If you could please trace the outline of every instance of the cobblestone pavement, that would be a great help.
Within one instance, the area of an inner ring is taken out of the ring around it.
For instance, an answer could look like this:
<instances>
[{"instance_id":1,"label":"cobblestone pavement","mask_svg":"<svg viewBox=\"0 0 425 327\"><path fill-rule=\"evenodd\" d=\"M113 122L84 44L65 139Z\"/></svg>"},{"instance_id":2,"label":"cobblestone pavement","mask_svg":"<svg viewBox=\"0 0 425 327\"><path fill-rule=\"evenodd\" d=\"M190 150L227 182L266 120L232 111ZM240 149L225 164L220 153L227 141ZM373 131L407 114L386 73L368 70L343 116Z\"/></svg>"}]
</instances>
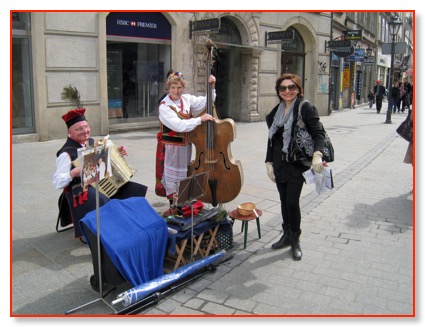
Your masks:
<instances>
[{"instance_id":1,"label":"cobblestone pavement","mask_svg":"<svg viewBox=\"0 0 425 327\"><path fill-rule=\"evenodd\" d=\"M309 316L332 315L389 315L412 316L415 312L414 301L414 268L413 171L411 166L402 162L408 145L395 131L406 114L393 114L393 124L385 124L385 109L379 114L365 106L357 106L356 109L344 109L321 119L332 140L337 158L331 165L334 175L335 189L318 195L312 185L305 185L302 194L302 226L301 245L304 255L301 261L293 261L288 248L281 250L271 250L271 244L279 237L281 220L277 190L267 177L264 161L267 133L266 123L237 123L237 136L231 147L233 157L241 161L244 174L244 183L238 198L224 206L228 210L233 210L240 202L253 201L263 212L261 219L261 239L258 238L255 221L250 222L247 248L243 249L243 239L238 220L234 226L234 247L228 251L232 259L219 265L215 272L207 274L146 310L140 315L209 315L228 316L305 315ZM13 260L11 313L16 316L61 315L66 311L94 300L100 296L90 287L89 278L94 272L89 249L73 237L72 232L57 233L55 229L58 193L51 184L55 154L64 140L54 140L49 142L13 144L12 241ZM133 180L149 185L147 200L159 213L166 209L166 201L154 194L156 137L156 129L111 135L115 145L125 144L129 153L128 161L138 170ZM78 311L78 315L111 313L111 309L101 300ZM108 304L113 299L106 297Z\"/></svg>"}]
</instances>

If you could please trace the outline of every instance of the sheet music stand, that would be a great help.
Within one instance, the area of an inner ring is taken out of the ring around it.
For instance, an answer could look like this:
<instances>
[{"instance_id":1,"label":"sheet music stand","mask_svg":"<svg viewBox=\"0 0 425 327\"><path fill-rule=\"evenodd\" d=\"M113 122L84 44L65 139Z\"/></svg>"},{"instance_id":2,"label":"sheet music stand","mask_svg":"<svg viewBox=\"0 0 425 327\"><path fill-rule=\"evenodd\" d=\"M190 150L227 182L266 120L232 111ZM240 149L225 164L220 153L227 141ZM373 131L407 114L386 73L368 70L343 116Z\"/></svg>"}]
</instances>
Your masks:
<instances>
[{"instance_id":1,"label":"sheet music stand","mask_svg":"<svg viewBox=\"0 0 425 327\"><path fill-rule=\"evenodd\" d=\"M103 289L102 270L101 254L100 235L100 213L99 209L100 205L99 192L99 183L95 183L96 195L96 226L97 230L96 237L97 245L96 243L97 249L97 258L98 270L99 294L99 298L84 304L72 309L65 312L65 316L69 314L96 303L99 302L103 303L111 309L112 309L115 314L118 311L104 299ZM103 143L103 147L98 147L101 149L99 151L95 142L94 149L94 153L96 154L102 150L107 150L107 142L106 144L107 139L105 138ZM99 171L99 167L96 167L96 174L98 177ZM84 159L84 153L83 156Z\"/></svg>"},{"instance_id":2,"label":"sheet music stand","mask_svg":"<svg viewBox=\"0 0 425 327\"><path fill-rule=\"evenodd\" d=\"M198 199L205 195L205 191L207 184L208 176L209 172L202 172L204 173L194 174L191 176L180 181L178 187L176 203L176 206L181 206L190 205L191 209L191 253L190 262L193 262L193 250L194 230L194 226L193 205Z\"/></svg>"}]
</instances>

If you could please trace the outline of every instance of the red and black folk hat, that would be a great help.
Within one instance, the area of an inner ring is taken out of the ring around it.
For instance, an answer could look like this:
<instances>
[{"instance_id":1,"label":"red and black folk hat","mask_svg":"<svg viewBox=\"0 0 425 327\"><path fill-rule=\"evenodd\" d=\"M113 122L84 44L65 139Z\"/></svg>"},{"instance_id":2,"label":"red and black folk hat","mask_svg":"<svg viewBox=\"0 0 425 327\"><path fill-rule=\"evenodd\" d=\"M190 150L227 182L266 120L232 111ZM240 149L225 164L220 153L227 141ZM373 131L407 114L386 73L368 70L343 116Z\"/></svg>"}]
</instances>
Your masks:
<instances>
[{"instance_id":1,"label":"red and black folk hat","mask_svg":"<svg viewBox=\"0 0 425 327\"><path fill-rule=\"evenodd\" d=\"M86 116L85 118L84 114L86 110L85 108L78 108L80 109L75 109L71 110L67 113L62 116L62 118L65 122L68 128L69 128L76 123L82 121L87 121Z\"/></svg>"}]
</instances>

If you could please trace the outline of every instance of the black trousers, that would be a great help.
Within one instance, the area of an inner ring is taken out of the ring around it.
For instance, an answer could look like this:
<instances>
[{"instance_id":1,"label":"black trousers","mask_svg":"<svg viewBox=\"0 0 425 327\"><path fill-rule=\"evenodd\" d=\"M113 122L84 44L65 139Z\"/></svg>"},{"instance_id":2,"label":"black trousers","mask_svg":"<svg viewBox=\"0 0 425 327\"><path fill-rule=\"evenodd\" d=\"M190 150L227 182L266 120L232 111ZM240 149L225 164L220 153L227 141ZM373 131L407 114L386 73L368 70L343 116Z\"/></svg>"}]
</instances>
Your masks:
<instances>
[{"instance_id":1,"label":"black trousers","mask_svg":"<svg viewBox=\"0 0 425 327\"><path fill-rule=\"evenodd\" d=\"M376 97L376 108L378 112L380 112L382 107L383 97Z\"/></svg>"},{"instance_id":2,"label":"black trousers","mask_svg":"<svg viewBox=\"0 0 425 327\"><path fill-rule=\"evenodd\" d=\"M301 193L304 183L302 182L285 182L281 183L276 183L277 188L280 196L282 217L283 219L282 228L285 230L289 229L294 232L299 232L301 223L300 199Z\"/></svg>"}]
</instances>

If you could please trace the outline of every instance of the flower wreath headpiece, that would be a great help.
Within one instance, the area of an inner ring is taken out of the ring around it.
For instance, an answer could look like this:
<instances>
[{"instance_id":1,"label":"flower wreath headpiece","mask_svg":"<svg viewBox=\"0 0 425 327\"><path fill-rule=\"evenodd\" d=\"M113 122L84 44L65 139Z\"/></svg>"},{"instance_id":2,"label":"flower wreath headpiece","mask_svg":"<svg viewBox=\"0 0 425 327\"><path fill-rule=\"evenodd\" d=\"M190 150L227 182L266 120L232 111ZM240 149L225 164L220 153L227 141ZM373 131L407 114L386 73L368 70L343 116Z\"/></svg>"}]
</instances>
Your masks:
<instances>
[{"instance_id":1,"label":"flower wreath headpiece","mask_svg":"<svg viewBox=\"0 0 425 327\"><path fill-rule=\"evenodd\" d=\"M183 80L184 80L184 77L182 73L180 72L173 72L175 73L171 73L168 78L168 82L169 81L172 79L179 78Z\"/></svg>"}]
</instances>

